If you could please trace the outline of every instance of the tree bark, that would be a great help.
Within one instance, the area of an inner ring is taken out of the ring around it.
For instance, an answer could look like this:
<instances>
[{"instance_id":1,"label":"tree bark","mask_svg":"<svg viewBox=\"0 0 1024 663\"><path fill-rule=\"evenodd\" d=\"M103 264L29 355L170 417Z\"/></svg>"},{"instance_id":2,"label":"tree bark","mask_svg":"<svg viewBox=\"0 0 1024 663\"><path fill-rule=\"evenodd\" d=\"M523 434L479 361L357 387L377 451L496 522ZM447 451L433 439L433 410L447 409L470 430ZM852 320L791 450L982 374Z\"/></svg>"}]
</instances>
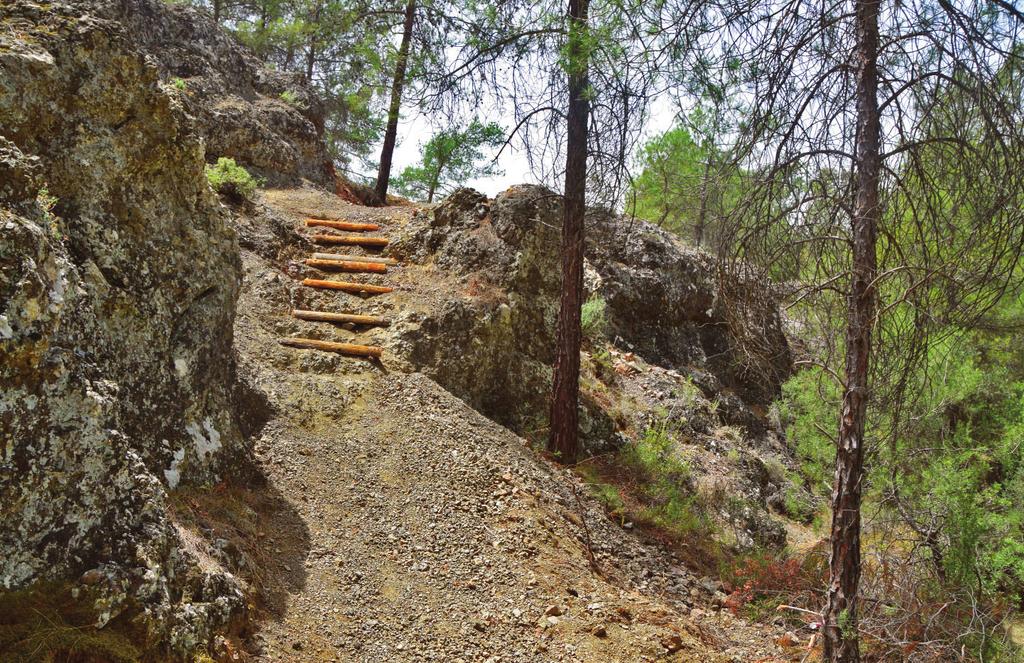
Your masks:
<instances>
[{"instance_id":1,"label":"tree bark","mask_svg":"<svg viewBox=\"0 0 1024 663\"><path fill-rule=\"evenodd\" d=\"M389 240L385 237L381 237L360 235L344 235L322 234L315 234L312 238L313 242L324 244L336 244L362 246L376 247L381 248L387 246Z\"/></svg>"},{"instance_id":2,"label":"tree bark","mask_svg":"<svg viewBox=\"0 0 1024 663\"><path fill-rule=\"evenodd\" d=\"M369 273L385 273L389 270L386 264L376 262L356 261L348 261L328 260L312 258L304 261L304 265L324 271L335 271Z\"/></svg>"},{"instance_id":3,"label":"tree bark","mask_svg":"<svg viewBox=\"0 0 1024 663\"><path fill-rule=\"evenodd\" d=\"M380 230L380 225L373 223L367 223L351 222L333 219L321 219L310 217L305 220L305 226L310 227L318 226L353 232L359 232L376 231Z\"/></svg>"},{"instance_id":4,"label":"tree bark","mask_svg":"<svg viewBox=\"0 0 1024 663\"><path fill-rule=\"evenodd\" d=\"M405 9L402 40L400 44L392 86L387 125L384 138L375 190L382 203L386 203L386 197L388 189L393 156L397 135L397 128L401 104L401 98L405 83L406 72L414 25L416 6L416 0L408 0Z\"/></svg>"},{"instance_id":5,"label":"tree bark","mask_svg":"<svg viewBox=\"0 0 1024 663\"><path fill-rule=\"evenodd\" d=\"M363 255L353 255L315 252L312 256L314 259L329 260L373 262L393 266L397 266L399 263L397 259L386 257Z\"/></svg>"},{"instance_id":6,"label":"tree bark","mask_svg":"<svg viewBox=\"0 0 1024 663\"><path fill-rule=\"evenodd\" d=\"M880 121L877 97L877 68L879 0L856 0L857 113L855 197L852 220L852 278L848 300L844 394L840 415L832 505L830 576L822 628L825 659L833 663L854 663L859 661L857 599L860 576L860 515L863 473L865 419L867 409L871 332L876 309L876 291L874 283L877 273L876 236L881 213L879 196L881 163L880 148Z\"/></svg>"},{"instance_id":7,"label":"tree bark","mask_svg":"<svg viewBox=\"0 0 1024 663\"><path fill-rule=\"evenodd\" d=\"M282 69L286 71L291 71L294 62L295 56L295 45L290 42L286 50L285 59Z\"/></svg>"},{"instance_id":8,"label":"tree bark","mask_svg":"<svg viewBox=\"0 0 1024 663\"><path fill-rule=\"evenodd\" d=\"M305 278L302 283L304 286L325 289L338 290L355 294L385 294L393 292L393 288L385 286L379 286L371 284L324 280Z\"/></svg>"},{"instance_id":9,"label":"tree bark","mask_svg":"<svg viewBox=\"0 0 1024 663\"><path fill-rule=\"evenodd\" d=\"M445 168L443 163L439 163L432 176L428 189L428 195L427 202L432 203L439 183L441 171Z\"/></svg>"},{"instance_id":10,"label":"tree bark","mask_svg":"<svg viewBox=\"0 0 1024 663\"><path fill-rule=\"evenodd\" d=\"M305 320L345 324L388 326L390 321L382 317L367 315L318 311L296 309L291 312L294 317Z\"/></svg>"},{"instance_id":11,"label":"tree bark","mask_svg":"<svg viewBox=\"0 0 1024 663\"><path fill-rule=\"evenodd\" d=\"M315 64L316 52L317 29L319 29L319 23L322 11L322 3L317 1L311 19L311 24L316 27L309 37L305 69L305 83L311 84Z\"/></svg>"},{"instance_id":12,"label":"tree bark","mask_svg":"<svg viewBox=\"0 0 1024 663\"><path fill-rule=\"evenodd\" d=\"M583 291L584 227L587 160L587 140L589 113L588 86L588 56L586 44L588 0L569 0L568 10L569 28L568 100L566 162L562 238L562 286L556 338L556 351L550 412L550 435L547 448L565 463L575 463L579 453L578 418L578 401L581 339L581 311Z\"/></svg>"},{"instance_id":13,"label":"tree bark","mask_svg":"<svg viewBox=\"0 0 1024 663\"><path fill-rule=\"evenodd\" d=\"M699 192L700 197L698 219L695 228L695 242L697 247L702 246L705 229L707 208L708 185L708 181L710 173L710 166L711 158L709 154L705 160L704 169Z\"/></svg>"},{"instance_id":14,"label":"tree bark","mask_svg":"<svg viewBox=\"0 0 1024 663\"><path fill-rule=\"evenodd\" d=\"M278 341L281 345L302 349L309 349L332 352L354 356L378 358L382 355L383 349L376 346L368 346L301 338L285 338Z\"/></svg>"}]
</instances>

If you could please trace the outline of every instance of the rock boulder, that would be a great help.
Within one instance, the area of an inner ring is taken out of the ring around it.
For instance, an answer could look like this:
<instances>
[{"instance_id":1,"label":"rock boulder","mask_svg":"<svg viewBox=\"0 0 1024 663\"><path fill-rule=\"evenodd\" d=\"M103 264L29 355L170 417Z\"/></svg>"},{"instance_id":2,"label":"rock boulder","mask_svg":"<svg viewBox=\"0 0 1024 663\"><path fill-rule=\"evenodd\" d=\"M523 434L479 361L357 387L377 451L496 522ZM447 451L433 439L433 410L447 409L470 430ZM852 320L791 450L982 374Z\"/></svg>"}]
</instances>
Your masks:
<instances>
[{"instance_id":1,"label":"rock boulder","mask_svg":"<svg viewBox=\"0 0 1024 663\"><path fill-rule=\"evenodd\" d=\"M225 212L205 182L202 144L177 97L161 85L159 71L118 23L84 11L79 5L37 4L21 0L0 5L0 106L0 314L0 588L19 588L43 580L72 583L84 573L102 623L125 611L139 614L159 646L182 655L194 651L245 609L240 589L230 574L201 565L182 540L165 507L167 491L181 485L210 482L246 471L249 456L232 405L231 331L240 277L239 249Z\"/></svg>"}]
</instances>

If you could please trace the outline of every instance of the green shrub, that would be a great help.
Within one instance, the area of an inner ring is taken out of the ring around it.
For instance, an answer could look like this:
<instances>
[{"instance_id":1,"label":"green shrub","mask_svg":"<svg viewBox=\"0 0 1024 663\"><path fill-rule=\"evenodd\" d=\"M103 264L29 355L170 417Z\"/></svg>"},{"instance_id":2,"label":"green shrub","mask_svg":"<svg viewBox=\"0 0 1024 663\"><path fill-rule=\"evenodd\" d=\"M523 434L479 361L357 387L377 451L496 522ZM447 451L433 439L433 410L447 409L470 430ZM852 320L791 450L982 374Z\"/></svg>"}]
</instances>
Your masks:
<instances>
[{"instance_id":1,"label":"green shrub","mask_svg":"<svg viewBox=\"0 0 1024 663\"><path fill-rule=\"evenodd\" d=\"M692 472L689 464L676 453L674 440L667 430L667 424L663 422L658 426L647 429L638 441L623 449L622 461L642 478L637 486L645 504L637 516L638 520L651 524L676 536L681 537L700 531L705 532L711 528L699 500L689 488Z\"/></svg>"},{"instance_id":2,"label":"green shrub","mask_svg":"<svg viewBox=\"0 0 1024 663\"><path fill-rule=\"evenodd\" d=\"M592 295L583 305L581 311L581 324L584 337L593 340L600 338L604 333L607 325L606 312L606 303L604 299L596 295Z\"/></svg>"},{"instance_id":3,"label":"green shrub","mask_svg":"<svg viewBox=\"0 0 1024 663\"><path fill-rule=\"evenodd\" d=\"M298 105L298 97L292 90L286 90L281 92L279 96L281 100L288 104L292 106Z\"/></svg>"},{"instance_id":4,"label":"green shrub","mask_svg":"<svg viewBox=\"0 0 1024 663\"><path fill-rule=\"evenodd\" d=\"M237 200L250 199L254 194L261 181L254 177L244 168L236 164L233 158L221 157L214 166L207 165L205 170L206 176L212 188L220 194Z\"/></svg>"},{"instance_id":5,"label":"green shrub","mask_svg":"<svg viewBox=\"0 0 1024 663\"><path fill-rule=\"evenodd\" d=\"M787 479L787 470L781 460L773 456L769 456L763 460L765 471L767 474L769 481L775 484L780 485L784 484Z\"/></svg>"},{"instance_id":6,"label":"green shrub","mask_svg":"<svg viewBox=\"0 0 1024 663\"><path fill-rule=\"evenodd\" d=\"M791 483L784 489L783 502L786 513L789 517L805 524L811 524L815 516L814 507L806 494Z\"/></svg>"},{"instance_id":7,"label":"green shrub","mask_svg":"<svg viewBox=\"0 0 1024 663\"><path fill-rule=\"evenodd\" d=\"M815 368L798 372L783 385L783 398L780 404L780 412L786 431L787 444L795 453L800 463L800 471L815 491L827 492L830 488L835 455L835 437L836 417L840 395L835 384L824 371Z\"/></svg>"},{"instance_id":8,"label":"green shrub","mask_svg":"<svg viewBox=\"0 0 1024 663\"><path fill-rule=\"evenodd\" d=\"M611 484L595 481L589 484L594 495L597 499L605 508L609 514L622 522L626 521L625 505L624 501L618 488Z\"/></svg>"},{"instance_id":9,"label":"green shrub","mask_svg":"<svg viewBox=\"0 0 1024 663\"><path fill-rule=\"evenodd\" d=\"M651 477L670 477L680 482L685 482L689 480L691 472L689 465L683 460L678 458L674 451L675 441L668 432L668 426L666 421L662 421L658 426L647 428L639 440L625 449L625 462Z\"/></svg>"},{"instance_id":10,"label":"green shrub","mask_svg":"<svg viewBox=\"0 0 1024 663\"><path fill-rule=\"evenodd\" d=\"M186 91L186 83L181 77L175 77L172 82L175 88L180 91Z\"/></svg>"},{"instance_id":11,"label":"green shrub","mask_svg":"<svg viewBox=\"0 0 1024 663\"><path fill-rule=\"evenodd\" d=\"M605 348L600 348L591 353L591 358L596 376L606 381L615 377L614 366L614 359L609 351Z\"/></svg>"}]
</instances>

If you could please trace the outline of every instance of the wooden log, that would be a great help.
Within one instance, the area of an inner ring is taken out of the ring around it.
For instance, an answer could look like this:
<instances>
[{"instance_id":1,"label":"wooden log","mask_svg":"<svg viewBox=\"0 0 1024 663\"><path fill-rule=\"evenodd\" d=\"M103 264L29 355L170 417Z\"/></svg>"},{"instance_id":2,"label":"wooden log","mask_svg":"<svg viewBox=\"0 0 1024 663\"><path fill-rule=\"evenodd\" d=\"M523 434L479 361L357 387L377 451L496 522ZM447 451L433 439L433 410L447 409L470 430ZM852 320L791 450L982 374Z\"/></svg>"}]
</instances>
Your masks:
<instances>
[{"instance_id":1,"label":"wooden log","mask_svg":"<svg viewBox=\"0 0 1024 663\"><path fill-rule=\"evenodd\" d=\"M376 231L380 229L379 224L369 223L361 223L329 219L306 218L305 223L306 227L316 226L327 227L341 230L357 232Z\"/></svg>"},{"instance_id":2,"label":"wooden log","mask_svg":"<svg viewBox=\"0 0 1024 663\"><path fill-rule=\"evenodd\" d=\"M278 341L282 345L302 349L309 349L340 353L347 355L364 357L379 358L383 352L382 348L374 346L368 346L301 338L285 338Z\"/></svg>"},{"instance_id":3,"label":"wooden log","mask_svg":"<svg viewBox=\"0 0 1024 663\"><path fill-rule=\"evenodd\" d=\"M359 283L311 279L307 278L302 281L304 286L319 288L339 290L355 294L384 294L392 292L394 289L390 287Z\"/></svg>"},{"instance_id":4,"label":"wooden log","mask_svg":"<svg viewBox=\"0 0 1024 663\"><path fill-rule=\"evenodd\" d=\"M297 318L305 320L338 323L345 323L361 325L371 325L388 326L390 322L386 319L378 316L354 314L304 310L297 309L292 311L292 315Z\"/></svg>"},{"instance_id":5,"label":"wooden log","mask_svg":"<svg viewBox=\"0 0 1024 663\"><path fill-rule=\"evenodd\" d=\"M313 236L313 241L325 244L338 244L377 247L385 247L388 243L388 239L383 237L352 235L336 235L318 234Z\"/></svg>"},{"instance_id":6,"label":"wooden log","mask_svg":"<svg viewBox=\"0 0 1024 663\"><path fill-rule=\"evenodd\" d=\"M332 260L379 263L391 266L395 266L399 264L397 260L393 258L376 256L363 256L343 254L325 253L314 253L312 257L315 259L326 260Z\"/></svg>"},{"instance_id":7,"label":"wooden log","mask_svg":"<svg viewBox=\"0 0 1024 663\"><path fill-rule=\"evenodd\" d=\"M330 260L316 259L307 259L303 262L308 266L323 270L334 270L352 272L361 272L384 273L387 271L387 264L372 262L361 262Z\"/></svg>"}]
</instances>

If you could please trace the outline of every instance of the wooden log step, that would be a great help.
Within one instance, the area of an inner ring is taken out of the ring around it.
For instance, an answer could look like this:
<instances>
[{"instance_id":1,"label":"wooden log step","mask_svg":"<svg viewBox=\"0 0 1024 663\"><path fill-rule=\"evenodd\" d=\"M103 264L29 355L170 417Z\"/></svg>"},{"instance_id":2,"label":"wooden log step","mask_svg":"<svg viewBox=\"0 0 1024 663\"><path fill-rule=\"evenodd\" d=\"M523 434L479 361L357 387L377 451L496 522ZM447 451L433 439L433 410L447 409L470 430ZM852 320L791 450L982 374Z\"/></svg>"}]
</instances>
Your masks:
<instances>
[{"instance_id":1,"label":"wooden log step","mask_svg":"<svg viewBox=\"0 0 1024 663\"><path fill-rule=\"evenodd\" d=\"M307 259L303 262L308 266L323 270L334 270L352 272L360 272L383 273L387 271L387 264L372 262L361 262L315 259Z\"/></svg>"},{"instance_id":2,"label":"wooden log step","mask_svg":"<svg viewBox=\"0 0 1024 663\"><path fill-rule=\"evenodd\" d=\"M345 355L378 358L382 355L383 349L375 346L368 346L301 338L285 338L279 340L280 345L303 349L309 349L340 353Z\"/></svg>"},{"instance_id":3,"label":"wooden log step","mask_svg":"<svg viewBox=\"0 0 1024 663\"><path fill-rule=\"evenodd\" d=\"M332 260L379 263L391 266L395 266L399 264L398 260L387 257L350 255L346 254L322 253L314 253L312 258L322 260Z\"/></svg>"},{"instance_id":4,"label":"wooden log step","mask_svg":"<svg viewBox=\"0 0 1024 663\"><path fill-rule=\"evenodd\" d=\"M294 317L305 320L336 323L342 323L362 325L372 325L387 326L391 323L383 317L368 315L315 311L295 309L291 312Z\"/></svg>"},{"instance_id":5,"label":"wooden log step","mask_svg":"<svg viewBox=\"0 0 1024 663\"><path fill-rule=\"evenodd\" d=\"M355 294L384 294L392 292L394 289L390 287L359 283L334 281L328 280L320 280L307 278L302 281L304 286L319 288L339 290Z\"/></svg>"},{"instance_id":6,"label":"wooden log step","mask_svg":"<svg viewBox=\"0 0 1024 663\"><path fill-rule=\"evenodd\" d=\"M379 224L369 223L361 223L330 219L307 218L304 224L308 227L314 226L327 227L341 230L357 232L376 231L380 229Z\"/></svg>"},{"instance_id":7,"label":"wooden log step","mask_svg":"<svg viewBox=\"0 0 1024 663\"><path fill-rule=\"evenodd\" d=\"M313 236L313 241L325 244L338 244L377 247L385 247L388 243L388 239L384 237L353 235L338 235L318 234Z\"/></svg>"}]
</instances>

